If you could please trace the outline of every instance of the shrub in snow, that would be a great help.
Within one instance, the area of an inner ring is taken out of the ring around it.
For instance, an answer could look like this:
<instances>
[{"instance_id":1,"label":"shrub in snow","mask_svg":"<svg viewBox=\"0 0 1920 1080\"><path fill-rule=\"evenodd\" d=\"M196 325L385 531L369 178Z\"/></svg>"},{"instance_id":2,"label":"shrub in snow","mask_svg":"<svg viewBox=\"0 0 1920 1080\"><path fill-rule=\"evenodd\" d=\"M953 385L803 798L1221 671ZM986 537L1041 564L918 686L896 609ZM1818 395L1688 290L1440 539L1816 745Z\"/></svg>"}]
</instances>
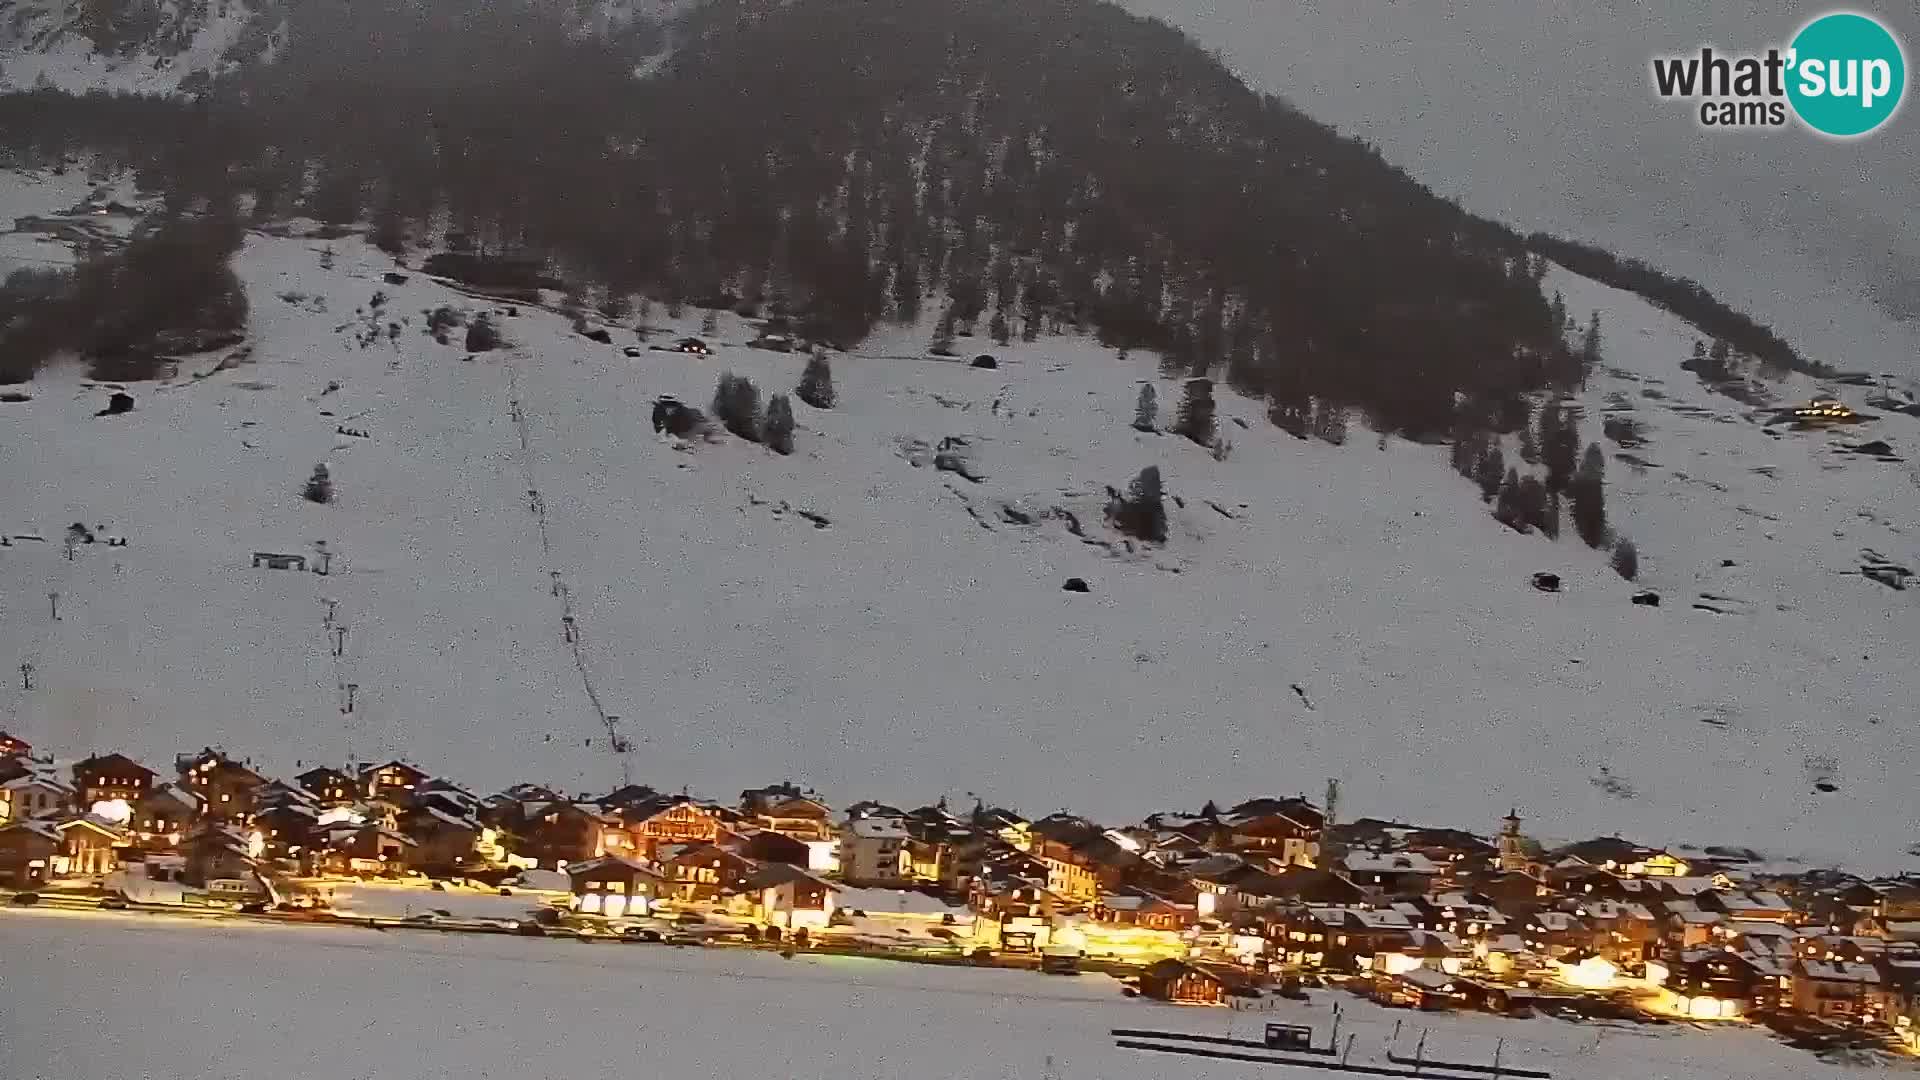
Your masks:
<instances>
[{"instance_id":1,"label":"shrub in snow","mask_svg":"<svg viewBox=\"0 0 1920 1080\"><path fill-rule=\"evenodd\" d=\"M1155 542L1164 542L1167 536L1161 477L1157 466L1147 466L1135 477L1125 496L1109 487L1110 501L1106 512L1114 527L1126 535Z\"/></svg>"},{"instance_id":2,"label":"shrub in snow","mask_svg":"<svg viewBox=\"0 0 1920 1080\"><path fill-rule=\"evenodd\" d=\"M1187 380L1184 399L1180 404L1173 431L1202 446L1211 446L1215 436L1215 406L1212 381L1205 378L1195 378Z\"/></svg>"},{"instance_id":3,"label":"shrub in snow","mask_svg":"<svg viewBox=\"0 0 1920 1080\"><path fill-rule=\"evenodd\" d=\"M302 493L307 500L319 504L329 504L333 497L333 485L328 467L323 463L315 465Z\"/></svg>"},{"instance_id":4,"label":"shrub in snow","mask_svg":"<svg viewBox=\"0 0 1920 1080\"><path fill-rule=\"evenodd\" d=\"M696 408L686 405L671 397L665 396L655 400L652 417L653 428L656 433L665 433L684 438L697 432L705 421L705 416Z\"/></svg>"},{"instance_id":5,"label":"shrub in snow","mask_svg":"<svg viewBox=\"0 0 1920 1080\"><path fill-rule=\"evenodd\" d=\"M720 376L712 405L712 412L725 429L737 436L755 442L759 442L762 419L758 388L750 379L727 372Z\"/></svg>"},{"instance_id":6,"label":"shrub in snow","mask_svg":"<svg viewBox=\"0 0 1920 1080\"><path fill-rule=\"evenodd\" d=\"M488 315L482 313L469 326L465 344L467 351L475 353L493 350L501 347L501 336Z\"/></svg>"},{"instance_id":7,"label":"shrub in snow","mask_svg":"<svg viewBox=\"0 0 1920 1080\"><path fill-rule=\"evenodd\" d=\"M817 352L808 359L795 395L812 407L825 409L835 406L836 398L829 361L823 352Z\"/></svg>"},{"instance_id":8,"label":"shrub in snow","mask_svg":"<svg viewBox=\"0 0 1920 1080\"><path fill-rule=\"evenodd\" d=\"M1135 430L1149 433L1155 431L1157 423L1157 398L1155 389L1152 383L1144 383L1141 387L1136 406L1136 414L1132 425Z\"/></svg>"},{"instance_id":9,"label":"shrub in snow","mask_svg":"<svg viewBox=\"0 0 1920 1080\"><path fill-rule=\"evenodd\" d=\"M705 336L711 337L716 335L718 330L718 315L716 310L708 309L703 316L700 333Z\"/></svg>"},{"instance_id":10,"label":"shrub in snow","mask_svg":"<svg viewBox=\"0 0 1920 1080\"><path fill-rule=\"evenodd\" d=\"M465 324L465 317L463 313L449 306L444 305L427 313L427 333L442 344L448 344L451 331Z\"/></svg>"},{"instance_id":11,"label":"shrub in snow","mask_svg":"<svg viewBox=\"0 0 1920 1080\"><path fill-rule=\"evenodd\" d=\"M1637 547L1628 539L1622 537L1614 547L1611 562L1612 566L1623 579L1631 581L1637 579L1638 567Z\"/></svg>"},{"instance_id":12,"label":"shrub in snow","mask_svg":"<svg viewBox=\"0 0 1920 1080\"><path fill-rule=\"evenodd\" d=\"M763 442L771 449L783 455L791 454L794 447L794 433L795 421L788 397L783 394L774 394L768 403L763 428Z\"/></svg>"},{"instance_id":13,"label":"shrub in snow","mask_svg":"<svg viewBox=\"0 0 1920 1080\"><path fill-rule=\"evenodd\" d=\"M1216 436L1210 450L1212 458L1217 462L1227 460L1231 453L1233 443L1222 433Z\"/></svg>"}]
</instances>

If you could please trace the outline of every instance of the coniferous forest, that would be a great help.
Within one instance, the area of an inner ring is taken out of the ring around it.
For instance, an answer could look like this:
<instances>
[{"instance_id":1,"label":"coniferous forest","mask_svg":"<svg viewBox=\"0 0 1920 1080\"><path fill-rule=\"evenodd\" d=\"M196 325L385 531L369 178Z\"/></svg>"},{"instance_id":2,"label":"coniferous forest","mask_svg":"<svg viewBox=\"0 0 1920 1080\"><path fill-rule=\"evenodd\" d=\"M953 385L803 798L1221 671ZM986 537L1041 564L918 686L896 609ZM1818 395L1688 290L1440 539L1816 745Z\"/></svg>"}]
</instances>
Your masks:
<instances>
[{"instance_id":1,"label":"coniferous forest","mask_svg":"<svg viewBox=\"0 0 1920 1080\"><path fill-rule=\"evenodd\" d=\"M0 152L33 159L87 153L129 165L179 213L222 213L244 195L260 218L302 214L335 224L367 223L383 247L458 231L486 254L530 257L567 282L621 296L791 314L804 336L850 346L880 322L940 314L942 327L1026 338L1078 328L1115 346L1159 352L1169 373L1208 376L1269 400L1276 422L1357 411L1379 430L1439 438L1460 426L1459 400L1491 428L1518 413L1521 393L1578 382L1583 366L1538 285L1544 264L1520 234L1471 215L1285 102L1256 94L1178 31L1097 0L714 0L669 24L587 35L530 0L383 0L342 5L292 0L279 61L216 80L191 99L73 96L47 90L0 97ZM665 55L649 78L635 78L636 57Z\"/></svg>"}]
</instances>

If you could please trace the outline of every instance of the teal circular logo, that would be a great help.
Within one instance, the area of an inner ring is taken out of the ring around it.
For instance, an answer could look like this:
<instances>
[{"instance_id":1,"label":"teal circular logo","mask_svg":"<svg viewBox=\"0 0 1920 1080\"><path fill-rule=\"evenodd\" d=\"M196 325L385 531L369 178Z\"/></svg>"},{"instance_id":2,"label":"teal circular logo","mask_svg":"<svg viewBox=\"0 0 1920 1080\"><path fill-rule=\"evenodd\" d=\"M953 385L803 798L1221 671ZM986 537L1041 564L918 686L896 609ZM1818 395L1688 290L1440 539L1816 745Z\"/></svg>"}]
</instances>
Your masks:
<instances>
[{"instance_id":1,"label":"teal circular logo","mask_svg":"<svg viewBox=\"0 0 1920 1080\"><path fill-rule=\"evenodd\" d=\"M1908 77L1903 50L1894 35L1878 21L1858 13L1842 12L1822 16L1805 25L1791 43L1787 95L1796 114L1811 128L1826 135L1845 138L1867 134L1886 123L1900 107Z\"/></svg>"}]
</instances>

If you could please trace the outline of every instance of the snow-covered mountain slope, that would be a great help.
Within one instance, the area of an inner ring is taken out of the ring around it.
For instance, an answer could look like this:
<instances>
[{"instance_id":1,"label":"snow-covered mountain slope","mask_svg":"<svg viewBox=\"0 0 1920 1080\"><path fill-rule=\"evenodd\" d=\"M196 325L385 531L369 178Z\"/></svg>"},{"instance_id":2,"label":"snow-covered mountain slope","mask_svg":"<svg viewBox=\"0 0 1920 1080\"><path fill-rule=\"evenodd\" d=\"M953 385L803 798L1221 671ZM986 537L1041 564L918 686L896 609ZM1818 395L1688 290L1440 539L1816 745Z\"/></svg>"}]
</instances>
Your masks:
<instances>
[{"instance_id":1,"label":"snow-covered mountain slope","mask_svg":"<svg viewBox=\"0 0 1920 1080\"><path fill-rule=\"evenodd\" d=\"M72 92L99 90L140 93L174 93L189 77L222 75L245 63L269 59L284 40L284 15L274 3L257 0L143 0L133 3L79 3L74 0L0 0L0 89L24 90L44 85Z\"/></svg>"},{"instance_id":2,"label":"snow-covered mountain slope","mask_svg":"<svg viewBox=\"0 0 1920 1080\"><path fill-rule=\"evenodd\" d=\"M92 90L166 95L187 90L207 78L231 74L249 65L273 63L289 45L301 9L283 0L0 0L0 92L47 86L76 93ZM576 34L619 40L642 22L668 19L687 8L692 0L550 0L552 17ZM404 30L374 19L361 28L371 33ZM456 7L442 21L459 26L462 17Z\"/></svg>"},{"instance_id":3,"label":"snow-covered mountain slope","mask_svg":"<svg viewBox=\"0 0 1920 1080\"><path fill-rule=\"evenodd\" d=\"M355 242L253 236L235 263L254 302L254 343L243 361L202 358L162 385L133 385L134 413L95 418L108 393L70 372L46 374L0 410L0 532L46 536L0 548L0 660L33 664L31 691L14 678L2 726L57 754L120 746L153 761L212 742L274 767L401 755L484 788L527 779L598 789L622 779L722 793L789 776L844 800L981 796L1039 814L1064 806L1110 820L1259 793L1312 792L1341 777L1343 811L1484 828L1515 804L1539 834L1747 844L1773 854L1901 866L1916 823L1915 598L1852 574L1862 546L1912 566L1919 520L1912 467L1834 453L1827 437L1770 437L1677 369L1693 335L1636 299L1570 277L1555 281L1575 310L1601 309L1611 368L1588 393L1589 429L1614 388L1630 392L1648 431L1644 473L1611 461L1617 527L1636 540L1661 608L1638 607L1598 552L1500 528L1436 449L1355 433L1345 448L1295 440L1264 421L1259 403L1221 394L1230 458L1128 426L1153 362L1062 337L1000 350L997 371L923 359L924 330L902 331L834 361L839 407L799 413L798 451L788 458L736 439L677 447L651 431L657 395L705 405L722 370L750 376L768 393L792 389L802 358L741 347L749 331L728 315L713 358L594 344L544 310L502 320L511 348L474 357L426 336L422 311L444 304L487 307L420 276L385 285L390 261ZM1152 463L1165 474L1173 533L1164 550L1128 554L1102 520L1106 493ZM953 435L971 440L979 482L933 468L925 448ZM319 540L333 553L329 575L252 567L254 552L314 553ZM127 541L63 553L62 534L75 521ZM324 460L335 476L333 505L304 502L302 482ZM586 683L634 748L616 756ZM1873 436L1909 444L1915 421L1888 417ZM1564 577L1560 595L1530 587L1536 569ZM653 340L696 329L697 312ZM1160 381L1164 418L1179 389ZM579 664L561 619L573 613Z\"/></svg>"}]
</instances>

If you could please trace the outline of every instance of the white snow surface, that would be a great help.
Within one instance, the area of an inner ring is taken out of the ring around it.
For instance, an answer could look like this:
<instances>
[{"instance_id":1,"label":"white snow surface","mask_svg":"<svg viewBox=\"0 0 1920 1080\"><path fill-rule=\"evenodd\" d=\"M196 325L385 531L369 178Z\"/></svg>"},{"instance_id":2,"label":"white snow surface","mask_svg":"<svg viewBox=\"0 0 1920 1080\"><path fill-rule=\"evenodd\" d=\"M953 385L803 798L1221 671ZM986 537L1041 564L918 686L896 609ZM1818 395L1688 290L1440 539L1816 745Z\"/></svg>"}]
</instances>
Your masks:
<instances>
[{"instance_id":1,"label":"white snow surface","mask_svg":"<svg viewBox=\"0 0 1920 1080\"><path fill-rule=\"evenodd\" d=\"M1620 831L1648 842L1739 843L1776 856L1901 867L1920 815L1916 598L1852 574L1863 546L1915 566L1920 513L1914 467L1834 453L1832 435L1769 437L1678 369L1694 332L1631 296L1556 272L1573 311L1601 310L1609 367L1586 394L1590 440L1607 392L1661 386L1668 400L1635 399L1651 433L1646 476L1611 461L1614 523L1635 541L1663 608L1636 607L1600 552L1501 529L1437 448L1377 439L1357 423L1345 448L1295 440L1264 421L1260 404L1220 391L1220 424L1235 446L1224 462L1184 439L1131 430L1139 381L1158 383L1164 422L1180 394L1152 365L1070 337L993 349L996 371L924 359L925 327L884 333L833 365L841 403L827 412L793 401L800 427L791 458L736 439L680 448L651 432L651 403L662 393L705 407L722 370L752 376L766 393L792 390L803 358L740 347L751 331L727 315L712 358L595 345L543 310L501 321L513 347L468 361L424 335L423 308L487 306L422 277L384 286L389 260L354 240L334 242L331 271L316 240L252 236L236 262L254 305L251 360L223 372L201 357L167 385L132 385L136 412L95 419L107 395L70 370L42 374L25 403L0 404L0 532L40 532L49 542L0 548L0 661L36 665L34 691L11 681L4 726L51 753L123 748L151 763L212 743L287 775L318 763L403 757L483 791L523 780L604 791L623 779L721 793L791 777L844 804L866 797L910 806L971 793L1039 815L1065 806L1109 823L1205 801L1317 791L1340 777L1343 812L1489 830L1511 806L1549 840ZM1057 506L1103 541L1105 492L1152 463L1165 475L1173 535L1163 551L1118 555L1070 536ZM552 573L565 583L591 685L635 749L614 756L564 636ZM909 442L969 437L982 483L937 470ZM331 575L250 568L253 551L308 553L323 539L334 553ZM59 538L76 520L129 540L63 557ZM1911 449L1916 421L1893 415L1858 433ZM302 501L302 482L324 460L335 476L332 506ZM359 347L355 335L405 318L398 340ZM1730 616L1691 607L1700 592L1733 598ZM347 632L341 658L323 622L327 599ZM1561 595L1530 588L1536 569L1562 575ZM652 340L696 331L698 311ZM528 490L540 492L548 551Z\"/></svg>"},{"instance_id":2,"label":"white snow surface","mask_svg":"<svg viewBox=\"0 0 1920 1080\"><path fill-rule=\"evenodd\" d=\"M7 1040L5 1075L60 1080L136 1075L155 1080L268 1075L456 1080L536 1074L585 1080L634 1076L955 1080L1112 1080L1131 1077L1206 1080L1247 1077L1254 1065L1118 1049L1108 1029L1130 1027L1258 1039L1266 1021L1311 1024L1326 1039L1332 1001L1341 1000L1343 1034L1357 1035L1351 1061L1382 1066L1397 1022L1406 1020L1396 1051L1410 1056L1423 1028L1427 1057L1491 1063L1498 1043L1504 1065L1550 1070L1557 1080L1794 1080L1830 1068L1753 1030L1631 1029L1561 1022L1389 1012L1343 994L1320 991L1306 1004L1271 998L1272 1012L1187 1008L1122 999L1113 980L804 955L791 960L761 952L249 924L211 926L158 916L128 917L50 913L0 914L0 944L10 982L41 989L0 998L0 1036ZM1350 1074L1288 1068L1302 1080ZM1892 1070L1855 1070L1850 1076L1892 1075Z\"/></svg>"},{"instance_id":3,"label":"white snow surface","mask_svg":"<svg viewBox=\"0 0 1920 1080\"><path fill-rule=\"evenodd\" d=\"M222 74L236 65L229 51L241 44L259 5L239 0L154 0L147 9L153 21L150 38L135 48L102 52L81 30L90 8L73 0L0 0L0 90L29 90L43 85L77 94L92 90L141 94L173 94L191 74ZM271 38L258 39L263 55L270 49Z\"/></svg>"}]
</instances>

